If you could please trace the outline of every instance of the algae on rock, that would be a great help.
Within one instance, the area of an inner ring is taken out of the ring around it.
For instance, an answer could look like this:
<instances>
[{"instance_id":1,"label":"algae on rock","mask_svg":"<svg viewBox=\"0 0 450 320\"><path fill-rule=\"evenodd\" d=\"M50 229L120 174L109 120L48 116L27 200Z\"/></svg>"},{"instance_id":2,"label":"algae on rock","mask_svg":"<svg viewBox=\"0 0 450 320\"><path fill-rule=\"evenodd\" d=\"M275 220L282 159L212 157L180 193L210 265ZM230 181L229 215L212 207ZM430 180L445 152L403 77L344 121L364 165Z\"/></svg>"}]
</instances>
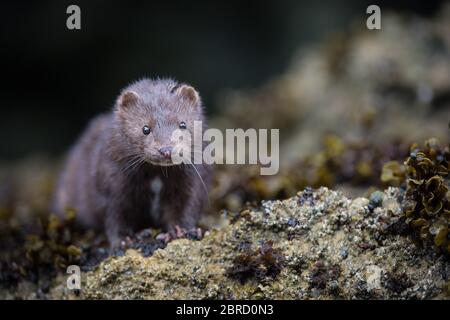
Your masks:
<instances>
[{"instance_id":1,"label":"algae on rock","mask_svg":"<svg viewBox=\"0 0 450 320\"><path fill-rule=\"evenodd\" d=\"M171 242L165 249L157 250L152 257L143 257L138 251L128 250L124 256L110 258L99 265L96 270L87 273L82 294L84 298L105 299L312 299L377 299L446 298L448 294L445 288L450 275L450 265L445 257L423 247L407 236L399 234L396 227L402 212L398 200L402 191L392 187L384 192L382 204L372 210L368 209L369 200L365 198L348 199L341 193L323 187L315 191L306 190L287 200L264 202L259 209L249 209L242 211L236 221L218 230L212 230L200 241L181 239ZM251 248L258 248L269 243L282 259L273 259L272 263L280 263L278 272L245 273L246 281L240 281L229 272L238 257Z\"/></svg>"}]
</instances>

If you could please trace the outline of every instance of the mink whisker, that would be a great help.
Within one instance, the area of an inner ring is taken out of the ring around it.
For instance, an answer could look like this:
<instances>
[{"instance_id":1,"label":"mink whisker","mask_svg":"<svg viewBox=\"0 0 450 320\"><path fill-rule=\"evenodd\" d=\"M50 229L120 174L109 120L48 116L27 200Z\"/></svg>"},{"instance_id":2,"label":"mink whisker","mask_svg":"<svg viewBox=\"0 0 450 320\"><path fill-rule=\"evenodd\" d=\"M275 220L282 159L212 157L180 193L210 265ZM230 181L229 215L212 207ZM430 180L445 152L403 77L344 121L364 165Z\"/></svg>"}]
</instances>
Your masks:
<instances>
[{"instance_id":1,"label":"mink whisker","mask_svg":"<svg viewBox=\"0 0 450 320\"><path fill-rule=\"evenodd\" d=\"M188 159L186 157L186 160L188 160L190 165L193 167L202 184L202 185L207 196L208 204L209 208L211 205L208 190L204 181L194 164Z\"/></svg>"}]
</instances>

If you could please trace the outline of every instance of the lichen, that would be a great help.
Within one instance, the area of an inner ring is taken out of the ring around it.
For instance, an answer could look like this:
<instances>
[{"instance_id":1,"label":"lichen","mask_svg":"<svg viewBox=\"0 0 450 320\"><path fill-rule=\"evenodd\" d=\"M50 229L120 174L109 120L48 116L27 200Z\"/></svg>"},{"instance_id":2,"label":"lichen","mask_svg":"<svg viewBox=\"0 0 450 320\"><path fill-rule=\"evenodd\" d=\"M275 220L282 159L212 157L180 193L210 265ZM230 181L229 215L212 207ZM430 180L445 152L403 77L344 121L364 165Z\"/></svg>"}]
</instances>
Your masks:
<instances>
[{"instance_id":1,"label":"lichen","mask_svg":"<svg viewBox=\"0 0 450 320\"><path fill-rule=\"evenodd\" d=\"M442 146L436 138L431 138L426 141L422 147L417 144L413 144L410 149L410 154L403 164L391 161L385 164L381 178L385 182L400 185L406 189L405 197L403 197L402 206L404 213L404 217L403 221L410 227L414 235L419 239L428 244L433 244L440 252L450 253L450 241L449 237L450 229L450 195L449 191L450 175L450 145Z\"/></svg>"},{"instance_id":2,"label":"lichen","mask_svg":"<svg viewBox=\"0 0 450 320\"><path fill-rule=\"evenodd\" d=\"M425 241L434 243L435 247L450 254L450 240L448 237L450 229L450 202L449 185L450 155L449 146L442 147L437 139L428 139L422 148L415 144L411 147L411 153L405 163L407 174L406 200L404 206L406 221L414 230L421 239Z\"/></svg>"}]
</instances>

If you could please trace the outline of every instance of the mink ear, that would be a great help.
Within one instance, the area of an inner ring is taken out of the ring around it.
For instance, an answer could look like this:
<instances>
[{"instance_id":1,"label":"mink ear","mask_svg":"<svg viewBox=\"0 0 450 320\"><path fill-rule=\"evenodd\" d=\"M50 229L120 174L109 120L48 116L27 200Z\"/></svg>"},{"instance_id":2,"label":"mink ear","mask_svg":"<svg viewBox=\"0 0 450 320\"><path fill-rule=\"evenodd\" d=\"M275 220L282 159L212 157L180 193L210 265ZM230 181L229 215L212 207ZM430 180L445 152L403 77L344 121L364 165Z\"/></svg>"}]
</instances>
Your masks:
<instances>
[{"instance_id":1,"label":"mink ear","mask_svg":"<svg viewBox=\"0 0 450 320\"><path fill-rule=\"evenodd\" d=\"M120 108L125 108L130 106L136 103L139 98L138 94L136 92L132 91L126 91L120 95L118 99L117 106Z\"/></svg>"},{"instance_id":2,"label":"mink ear","mask_svg":"<svg viewBox=\"0 0 450 320\"><path fill-rule=\"evenodd\" d=\"M197 104L200 98L198 92L192 87L188 85L182 85L179 89L178 91L180 95L189 100L191 103L196 104Z\"/></svg>"}]
</instances>

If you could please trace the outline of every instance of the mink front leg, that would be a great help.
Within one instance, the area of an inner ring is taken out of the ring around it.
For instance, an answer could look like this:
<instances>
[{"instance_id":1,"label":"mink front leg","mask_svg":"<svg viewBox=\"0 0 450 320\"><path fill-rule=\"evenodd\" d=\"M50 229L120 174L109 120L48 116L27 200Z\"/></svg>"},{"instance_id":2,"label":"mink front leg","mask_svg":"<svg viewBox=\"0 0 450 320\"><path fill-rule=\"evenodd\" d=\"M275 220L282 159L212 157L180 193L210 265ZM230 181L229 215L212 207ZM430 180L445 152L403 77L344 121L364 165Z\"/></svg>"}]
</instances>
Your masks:
<instances>
[{"instance_id":1,"label":"mink front leg","mask_svg":"<svg viewBox=\"0 0 450 320\"><path fill-rule=\"evenodd\" d=\"M104 220L106 234L111 248L116 248L120 247L122 241L126 236L130 234L131 229L127 224L123 214L113 201L111 204L108 204L107 211L105 217L105 222Z\"/></svg>"},{"instance_id":2,"label":"mink front leg","mask_svg":"<svg viewBox=\"0 0 450 320\"><path fill-rule=\"evenodd\" d=\"M201 215L209 203L208 195L200 180L188 180L186 177L186 180L177 184L182 188L189 188L193 192L185 193L178 189L176 193L171 193L172 200L165 202L165 206L162 208L161 223L166 232L160 235L159 238L167 242L171 240L185 236L186 232L194 229ZM205 183L210 183L207 179ZM185 183L190 185L188 186L183 184Z\"/></svg>"},{"instance_id":3,"label":"mink front leg","mask_svg":"<svg viewBox=\"0 0 450 320\"><path fill-rule=\"evenodd\" d=\"M195 165L197 169L195 170L191 170L189 174L185 177L184 183L186 184L185 188L190 191L185 199L183 206L179 212L177 212L175 220L179 222L179 226L188 230L194 228L198 222L199 219L210 204L208 191L211 180L211 167L206 165Z\"/></svg>"}]
</instances>

